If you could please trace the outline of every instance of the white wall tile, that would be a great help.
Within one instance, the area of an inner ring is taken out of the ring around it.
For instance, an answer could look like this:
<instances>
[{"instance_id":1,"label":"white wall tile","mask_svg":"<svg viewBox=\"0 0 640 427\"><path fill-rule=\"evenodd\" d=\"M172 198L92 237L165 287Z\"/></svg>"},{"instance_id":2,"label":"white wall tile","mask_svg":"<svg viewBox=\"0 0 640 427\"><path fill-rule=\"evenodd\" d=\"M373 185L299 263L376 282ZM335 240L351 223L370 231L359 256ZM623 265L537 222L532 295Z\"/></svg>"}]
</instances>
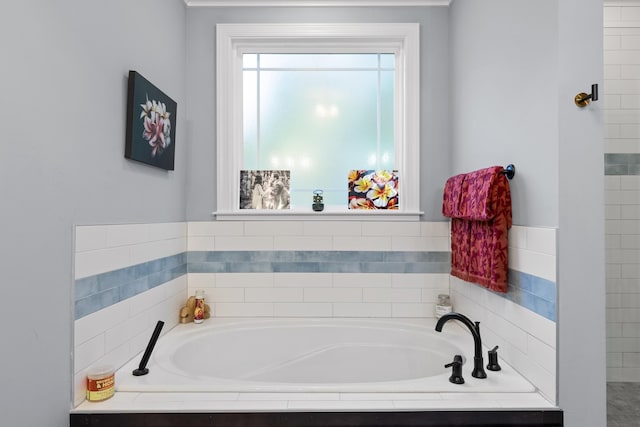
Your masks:
<instances>
[{"instance_id":1,"label":"white wall tile","mask_svg":"<svg viewBox=\"0 0 640 427\"><path fill-rule=\"evenodd\" d=\"M189 288L206 287L212 287L216 286L216 279L217 275L214 273L188 273L188 284Z\"/></svg>"},{"instance_id":2,"label":"white wall tile","mask_svg":"<svg viewBox=\"0 0 640 427\"><path fill-rule=\"evenodd\" d=\"M107 308L90 314L75 321L74 324L74 345L77 346L103 333L107 330L125 321L129 318L130 310L129 304L125 301L113 305Z\"/></svg>"},{"instance_id":3,"label":"white wall tile","mask_svg":"<svg viewBox=\"0 0 640 427\"><path fill-rule=\"evenodd\" d=\"M75 347L74 352L74 374L86 369L105 354L105 344L104 335L101 334L90 339Z\"/></svg>"},{"instance_id":4,"label":"white wall tile","mask_svg":"<svg viewBox=\"0 0 640 427\"><path fill-rule=\"evenodd\" d=\"M188 239L188 251L211 251L215 250L215 238L212 236L190 236Z\"/></svg>"},{"instance_id":5,"label":"white wall tile","mask_svg":"<svg viewBox=\"0 0 640 427\"><path fill-rule=\"evenodd\" d=\"M518 226L513 225L509 230L508 235L508 243L509 247L527 249L527 239L528 235L526 227Z\"/></svg>"},{"instance_id":6,"label":"white wall tile","mask_svg":"<svg viewBox=\"0 0 640 427\"><path fill-rule=\"evenodd\" d=\"M333 273L333 287L349 287L372 288L391 288L392 274L375 273Z\"/></svg>"},{"instance_id":7,"label":"white wall tile","mask_svg":"<svg viewBox=\"0 0 640 427\"><path fill-rule=\"evenodd\" d=\"M270 317L274 316L274 303L215 303L215 310L216 316L223 317Z\"/></svg>"},{"instance_id":8,"label":"white wall tile","mask_svg":"<svg viewBox=\"0 0 640 427\"><path fill-rule=\"evenodd\" d=\"M244 234L248 236L259 236L263 235L274 236L302 236L304 229L304 224L299 221L246 221L244 227Z\"/></svg>"},{"instance_id":9,"label":"white wall tile","mask_svg":"<svg viewBox=\"0 0 640 427\"><path fill-rule=\"evenodd\" d=\"M279 303L274 303L274 315L278 317L331 317L333 314L333 307L331 303Z\"/></svg>"},{"instance_id":10,"label":"white wall tile","mask_svg":"<svg viewBox=\"0 0 640 427\"><path fill-rule=\"evenodd\" d=\"M421 231L421 235L427 237L445 237L449 238L450 234L450 221L442 221L440 222L420 222Z\"/></svg>"},{"instance_id":11,"label":"white wall tile","mask_svg":"<svg viewBox=\"0 0 640 427\"><path fill-rule=\"evenodd\" d=\"M362 222L362 234L365 236L420 236L421 232L420 222Z\"/></svg>"},{"instance_id":12,"label":"white wall tile","mask_svg":"<svg viewBox=\"0 0 640 427\"><path fill-rule=\"evenodd\" d=\"M156 239L149 235L149 226L144 224L123 224L121 225L112 225L107 228L107 243L108 247L128 246L148 242Z\"/></svg>"},{"instance_id":13,"label":"white wall tile","mask_svg":"<svg viewBox=\"0 0 640 427\"><path fill-rule=\"evenodd\" d=\"M227 250L245 250L249 251L254 250L274 250L274 236L216 236L215 241L216 250L222 251Z\"/></svg>"},{"instance_id":14,"label":"white wall tile","mask_svg":"<svg viewBox=\"0 0 640 427\"><path fill-rule=\"evenodd\" d=\"M430 317L434 316L435 310L435 304L429 303L420 303L416 302L412 303L404 302L395 302L391 304L392 315L391 313L391 317L402 318L423 318Z\"/></svg>"},{"instance_id":15,"label":"white wall tile","mask_svg":"<svg viewBox=\"0 0 640 427\"><path fill-rule=\"evenodd\" d=\"M274 250L295 250L308 251L312 250L325 251L331 250L333 246L333 239L329 236L316 236L312 237L308 236L289 236L286 235L282 236L274 236Z\"/></svg>"},{"instance_id":16,"label":"white wall tile","mask_svg":"<svg viewBox=\"0 0 640 427\"><path fill-rule=\"evenodd\" d=\"M439 273L437 274L391 274L391 283L393 287L413 287L433 289L449 289L450 274Z\"/></svg>"},{"instance_id":17,"label":"white wall tile","mask_svg":"<svg viewBox=\"0 0 640 427\"><path fill-rule=\"evenodd\" d=\"M245 302L303 302L303 289L297 288L266 288L245 288Z\"/></svg>"},{"instance_id":18,"label":"white wall tile","mask_svg":"<svg viewBox=\"0 0 640 427\"><path fill-rule=\"evenodd\" d=\"M200 222L187 222L187 233L189 237L196 236L240 236L244 234L244 223L240 221L204 221Z\"/></svg>"},{"instance_id":19,"label":"white wall tile","mask_svg":"<svg viewBox=\"0 0 640 427\"><path fill-rule=\"evenodd\" d=\"M355 221L303 221L303 235L308 236L362 236L362 223Z\"/></svg>"},{"instance_id":20,"label":"white wall tile","mask_svg":"<svg viewBox=\"0 0 640 427\"><path fill-rule=\"evenodd\" d=\"M214 288L202 288L205 292L205 302L211 306L216 303L223 302L245 302L245 291L248 289L242 288L223 288L218 287ZM195 295L195 291L193 294Z\"/></svg>"},{"instance_id":21,"label":"white wall tile","mask_svg":"<svg viewBox=\"0 0 640 427\"><path fill-rule=\"evenodd\" d=\"M421 289L415 288L364 288L362 291L362 298L363 302L391 302L398 303L402 302L409 303L420 303L422 298Z\"/></svg>"},{"instance_id":22,"label":"white wall tile","mask_svg":"<svg viewBox=\"0 0 640 427\"><path fill-rule=\"evenodd\" d=\"M450 250L450 242L448 237L422 237L392 236L391 250L398 251L440 251L445 252Z\"/></svg>"},{"instance_id":23,"label":"white wall tile","mask_svg":"<svg viewBox=\"0 0 640 427\"><path fill-rule=\"evenodd\" d=\"M332 286L333 275L330 273L274 273L273 278L273 283L274 287L298 287L302 288L307 287L319 288Z\"/></svg>"},{"instance_id":24,"label":"white wall tile","mask_svg":"<svg viewBox=\"0 0 640 427\"><path fill-rule=\"evenodd\" d=\"M107 227L98 225L96 226L75 226L75 251L79 252L89 251L107 248Z\"/></svg>"},{"instance_id":25,"label":"white wall tile","mask_svg":"<svg viewBox=\"0 0 640 427\"><path fill-rule=\"evenodd\" d=\"M528 228L527 233L527 249L534 252L538 252L555 256L556 254L556 229L548 228Z\"/></svg>"},{"instance_id":26,"label":"white wall tile","mask_svg":"<svg viewBox=\"0 0 640 427\"><path fill-rule=\"evenodd\" d=\"M274 287L274 273L216 273L216 287Z\"/></svg>"},{"instance_id":27,"label":"white wall tile","mask_svg":"<svg viewBox=\"0 0 640 427\"><path fill-rule=\"evenodd\" d=\"M78 279L106 272L133 265L131 258L131 246L109 248L75 253L75 279Z\"/></svg>"},{"instance_id":28,"label":"white wall tile","mask_svg":"<svg viewBox=\"0 0 640 427\"><path fill-rule=\"evenodd\" d=\"M391 303L333 303L333 315L337 317L391 317Z\"/></svg>"},{"instance_id":29,"label":"white wall tile","mask_svg":"<svg viewBox=\"0 0 640 427\"><path fill-rule=\"evenodd\" d=\"M333 249L339 251L387 251L392 250L391 236L381 237L367 237L353 236L351 237L339 236L334 237Z\"/></svg>"},{"instance_id":30,"label":"white wall tile","mask_svg":"<svg viewBox=\"0 0 640 427\"><path fill-rule=\"evenodd\" d=\"M363 290L360 288L304 288L304 302L361 302Z\"/></svg>"}]
</instances>

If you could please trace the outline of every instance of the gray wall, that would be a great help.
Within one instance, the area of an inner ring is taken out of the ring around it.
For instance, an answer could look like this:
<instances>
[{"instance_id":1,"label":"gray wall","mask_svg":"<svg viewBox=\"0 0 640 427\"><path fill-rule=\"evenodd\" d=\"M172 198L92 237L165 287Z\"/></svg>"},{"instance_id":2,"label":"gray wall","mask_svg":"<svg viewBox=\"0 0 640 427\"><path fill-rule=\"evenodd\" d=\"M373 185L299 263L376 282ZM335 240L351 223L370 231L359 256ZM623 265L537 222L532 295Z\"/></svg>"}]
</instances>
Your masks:
<instances>
[{"instance_id":1,"label":"gray wall","mask_svg":"<svg viewBox=\"0 0 640 427\"><path fill-rule=\"evenodd\" d=\"M441 200L444 183L450 172L448 139L448 7L426 8L396 7L392 8L194 8L187 10L187 96L189 113L188 134L192 149L189 157L188 198L187 216L189 220L210 220L216 208L215 189L216 130L215 125L215 27L216 23L253 22L419 22L421 26L421 118L421 175L421 209L425 212L424 220L443 220L441 213ZM237 185L236 181L228 185Z\"/></svg>"},{"instance_id":2,"label":"gray wall","mask_svg":"<svg viewBox=\"0 0 640 427\"><path fill-rule=\"evenodd\" d=\"M0 383L5 385L0 402L0 426L67 426L70 406L72 318L73 224L183 221L185 217L186 150L185 103L185 6L181 0L107 0L34 0L28 2L10 1L0 2L0 120L2 155L0 171L0 222L2 229L0 240L0 335L3 341L0 356ZM129 68L138 70L178 102L176 172L166 172L124 159L126 79Z\"/></svg>"},{"instance_id":3,"label":"gray wall","mask_svg":"<svg viewBox=\"0 0 640 427\"><path fill-rule=\"evenodd\" d=\"M502 0L462 1L455 0L451 7L451 64L451 122L453 173L459 173L494 165L504 165L512 163L516 166L516 178L510 182L513 210L513 221L515 225L556 227L558 223L558 181L557 64L557 17L555 1Z\"/></svg>"},{"instance_id":4,"label":"gray wall","mask_svg":"<svg viewBox=\"0 0 640 427\"><path fill-rule=\"evenodd\" d=\"M601 101L581 110L572 103L576 93L590 89L591 83L602 83L602 0L483 0L454 0L451 9L452 72L452 155L454 172L477 168L489 163L515 162L518 173L512 183L514 223L525 226L549 226L558 228L558 404L565 412L565 425L569 427L606 425L605 353L604 242L603 130Z\"/></svg>"}]
</instances>

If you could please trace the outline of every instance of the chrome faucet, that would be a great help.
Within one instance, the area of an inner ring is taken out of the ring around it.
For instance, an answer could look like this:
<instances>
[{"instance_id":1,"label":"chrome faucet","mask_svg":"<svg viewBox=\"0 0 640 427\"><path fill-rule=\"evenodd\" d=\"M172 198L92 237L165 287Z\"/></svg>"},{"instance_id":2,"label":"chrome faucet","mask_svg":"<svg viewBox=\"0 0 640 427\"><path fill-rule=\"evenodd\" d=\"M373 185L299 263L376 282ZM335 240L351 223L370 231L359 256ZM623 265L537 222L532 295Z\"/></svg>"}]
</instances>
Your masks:
<instances>
[{"instance_id":1,"label":"chrome faucet","mask_svg":"<svg viewBox=\"0 0 640 427\"><path fill-rule=\"evenodd\" d=\"M435 329L436 331L441 332L445 323L450 320L458 320L468 327L474 339L474 368L471 375L476 378L486 378L487 376L483 366L482 345L480 333L479 322L473 322L467 317L459 313L451 312L441 316L436 324Z\"/></svg>"}]
</instances>

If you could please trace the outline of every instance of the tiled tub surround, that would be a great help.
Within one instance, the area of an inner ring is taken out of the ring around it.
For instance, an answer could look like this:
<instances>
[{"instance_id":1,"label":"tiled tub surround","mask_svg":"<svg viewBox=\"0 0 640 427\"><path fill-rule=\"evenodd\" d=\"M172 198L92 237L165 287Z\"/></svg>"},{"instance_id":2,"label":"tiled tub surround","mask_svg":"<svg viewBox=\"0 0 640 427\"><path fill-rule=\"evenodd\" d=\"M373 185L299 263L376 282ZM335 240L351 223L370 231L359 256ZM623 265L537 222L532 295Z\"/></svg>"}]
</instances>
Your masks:
<instances>
[{"instance_id":1,"label":"tiled tub surround","mask_svg":"<svg viewBox=\"0 0 640 427\"><path fill-rule=\"evenodd\" d=\"M483 341L489 347L499 345L498 355L533 383L550 402L556 402L556 325L555 321L556 299L556 229L513 226L509 233L509 289L507 294L494 293L474 284L451 277L451 291L453 303L456 310L466 314L473 319L480 321Z\"/></svg>"},{"instance_id":2,"label":"tiled tub surround","mask_svg":"<svg viewBox=\"0 0 640 427\"><path fill-rule=\"evenodd\" d=\"M629 4L621 6L605 6L604 11L604 50L605 80L604 84L605 142L604 170L605 178L605 202L607 322L607 381L640 382L640 89L640 5Z\"/></svg>"},{"instance_id":3,"label":"tiled tub surround","mask_svg":"<svg viewBox=\"0 0 640 427\"><path fill-rule=\"evenodd\" d=\"M139 271L186 260L188 273L155 287L147 282L148 290L87 315L79 316L75 323L75 405L82 401L84 394L84 373L87 367L106 360L118 367L144 348L158 318L167 321L163 334L176 325L178 309L196 289L205 289L215 316L226 317L432 317L437 294L450 291L448 269L449 229L448 222L389 223L385 222L330 222L232 221L228 222L197 222L168 224L77 227L76 266L78 283L92 283L91 276L127 274L119 270ZM421 395L410 398L411 403L399 403L398 397L387 396L389 408L442 406L461 407L445 397ZM527 266L540 264L539 253L524 250L510 255L512 264L535 276L536 269ZM221 397L226 408L244 405L227 400L242 402L247 396L225 396L201 396L207 408ZM328 396L327 408L343 408L353 400L363 400L366 396ZM494 407L545 406L535 397L527 397L533 405L516 400ZM496 402L487 403L488 397L475 396L473 404L466 401L463 406L491 407ZM305 396L278 396L275 406L301 400L306 402ZM546 324L524 326L533 336L544 335ZM530 311L504 298L497 297L513 306L516 314L528 316ZM85 402L81 408L108 409L110 404ZM180 405L187 405L192 396L173 396ZM130 405L132 401L117 396L110 402ZM127 397L142 403L146 397L131 393ZM482 334L489 337L492 329L485 323ZM515 227L512 231L526 233L528 229ZM458 286L453 288L462 297L465 293ZM506 351L505 341L494 340ZM520 360L509 361L517 370ZM249 406L261 409L254 401ZM461 305L458 310L465 312L465 306ZM370 397L377 402L381 396ZM534 378L533 383L543 389Z\"/></svg>"},{"instance_id":4,"label":"tiled tub surround","mask_svg":"<svg viewBox=\"0 0 640 427\"><path fill-rule=\"evenodd\" d=\"M189 294L193 294L196 289L204 289L215 316L230 317L282 316L287 317L432 317L438 294L449 292L449 231L447 222L418 222L404 223L382 222L244 221L240 222L190 222L188 229Z\"/></svg>"},{"instance_id":5,"label":"tiled tub surround","mask_svg":"<svg viewBox=\"0 0 640 427\"><path fill-rule=\"evenodd\" d=\"M186 223L167 223L162 224L144 224L77 226L75 230L75 290L74 355L73 359L74 387L73 400L75 406L84 400L86 371L90 366L110 364L118 368L144 349L158 319L165 320L164 334L178 323L177 312L184 302L187 291L187 276L179 270L187 270L182 259L186 257Z\"/></svg>"}]
</instances>

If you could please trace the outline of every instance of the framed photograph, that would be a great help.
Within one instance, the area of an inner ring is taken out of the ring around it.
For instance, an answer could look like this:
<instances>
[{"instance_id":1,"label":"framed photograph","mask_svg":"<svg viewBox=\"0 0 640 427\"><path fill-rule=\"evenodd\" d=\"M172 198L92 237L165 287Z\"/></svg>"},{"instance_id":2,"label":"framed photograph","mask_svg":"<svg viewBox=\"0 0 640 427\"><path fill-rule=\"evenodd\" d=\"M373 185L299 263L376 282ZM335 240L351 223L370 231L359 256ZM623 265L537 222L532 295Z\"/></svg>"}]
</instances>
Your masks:
<instances>
[{"instance_id":1,"label":"framed photograph","mask_svg":"<svg viewBox=\"0 0 640 427\"><path fill-rule=\"evenodd\" d=\"M129 71L128 84L126 133L125 150L125 157L131 159L167 170L174 170L176 114L177 103L136 71Z\"/></svg>"},{"instance_id":2,"label":"framed photograph","mask_svg":"<svg viewBox=\"0 0 640 427\"><path fill-rule=\"evenodd\" d=\"M399 210L398 191L398 170L350 170L348 178L348 209L380 209Z\"/></svg>"},{"instance_id":3,"label":"framed photograph","mask_svg":"<svg viewBox=\"0 0 640 427\"><path fill-rule=\"evenodd\" d=\"M273 210L286 209L290 208L290 170L240 170L240 209L269 209Z\"/></svg>"}]
</instances>

